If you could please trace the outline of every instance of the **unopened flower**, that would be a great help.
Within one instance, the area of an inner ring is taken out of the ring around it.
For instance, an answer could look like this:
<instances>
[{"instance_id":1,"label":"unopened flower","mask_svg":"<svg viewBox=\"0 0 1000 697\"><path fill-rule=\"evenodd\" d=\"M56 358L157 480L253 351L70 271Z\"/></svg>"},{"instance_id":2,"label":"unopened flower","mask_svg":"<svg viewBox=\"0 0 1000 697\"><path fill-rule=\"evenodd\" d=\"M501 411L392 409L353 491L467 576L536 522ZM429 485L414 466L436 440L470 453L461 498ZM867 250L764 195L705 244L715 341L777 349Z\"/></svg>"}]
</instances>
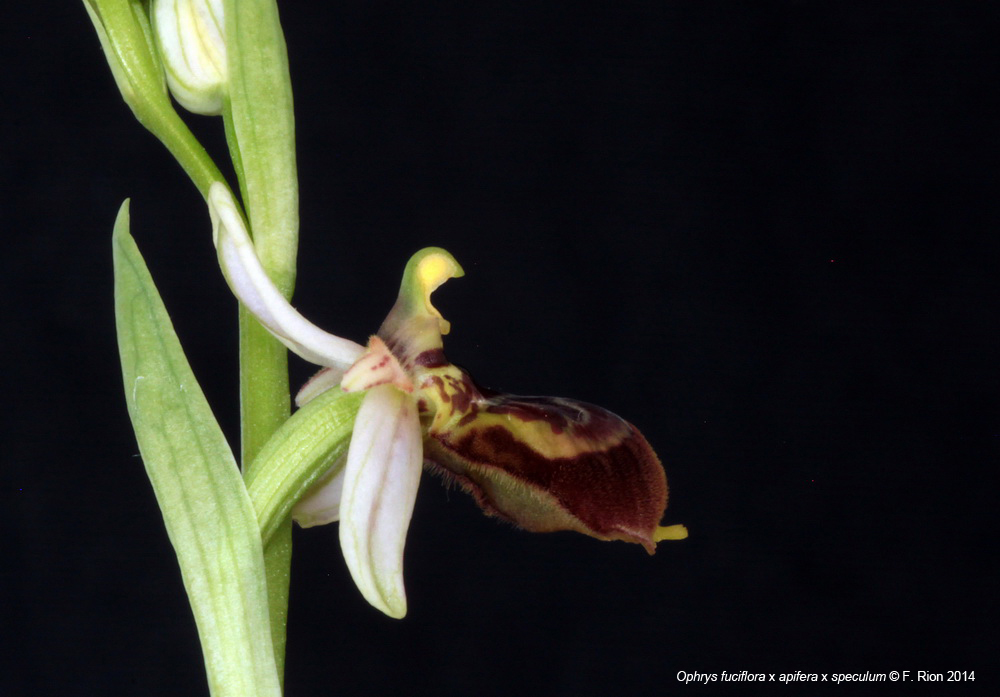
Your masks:
<instances>
[{"instance_id":1,"label":"unopened flower","mask_svg":"<svg viewBox=\"0 0 1000 697\"><path fill-rule=\"evenodd\" d=\"M165 69L168 86L177 101L187 109L195 113L213 115L221 113L227 77L227 58L224 27L223 0L152 0L152 23L155 37Z\"/></svg>"},{"instance_id":2,"label":"unopened flower","mask_svg":"<svg viewBox=\"0 0 1000 697\"><path fill-rule=\"evenodd\" d=\"M366 600L390 616L401 617L407 612L402 573L403 548L423 464L469 492L484 511L532 531L574 530L604 540L639 542L652 554L658 540L686 538L684 526L658 526L666 505L667 489L663 467L637 428L605 409L573 400L544 397L519 397L485 390L444 357L442 339L451 327L430 302L431 293L447 280L464 274L450 253L436 247L419 251L407 264L396 304L366 347L317 329L290 306L262 269L230 191L216 183L208 196L220 263L233 292L270 332L298 355L325 367L301 389L296 401L300 406L329 388L366 392L355 422L345 463L337 463L296 507L292 517L305 526L340 520L340 542L349 570Z\"/></svg>"}]
</instances>

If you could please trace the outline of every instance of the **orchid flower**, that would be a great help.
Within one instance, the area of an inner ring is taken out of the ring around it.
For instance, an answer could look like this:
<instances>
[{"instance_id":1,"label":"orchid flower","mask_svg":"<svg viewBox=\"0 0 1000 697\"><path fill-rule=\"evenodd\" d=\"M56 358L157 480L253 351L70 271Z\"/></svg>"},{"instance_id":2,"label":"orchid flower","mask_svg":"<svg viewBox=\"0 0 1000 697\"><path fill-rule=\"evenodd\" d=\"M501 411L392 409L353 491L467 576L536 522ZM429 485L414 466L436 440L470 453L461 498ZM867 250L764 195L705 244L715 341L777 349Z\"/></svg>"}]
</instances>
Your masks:
<instances>
[{"instance_id":1,"label":"orchid flower","mask_svg":"<svg viewBox=\"0 0 1000 697\"><path fill-rule=\"evenodd\" d=\"M486 513L505 519L529 531L573 530L604 540L638 542L652 554L658 541L688 536L683 525L658 526L667 502L665 471L648 443L634 426L602 408L569 399L513 396L483 389L444 356L442 338L451 327L430 302L431 293L450 278L464 275L458 263L442 248L427 248L414 255L406 266L397 301L376 334L364 346L323 331L301 316L282 296L262 268L230 191L219 183L208 192L214 239L224 274L235 295L275 337L300 356L324 368L301 389L295 401L300 406L328 389L365 392L354 426L345 462L338 462L293 510L293 518L305 527L340 520L339 536L346 563L360 591L371 604L394 618L406 615L402 570L403 548L423 465L469 492Z\"/></svg>"}]
</instances>

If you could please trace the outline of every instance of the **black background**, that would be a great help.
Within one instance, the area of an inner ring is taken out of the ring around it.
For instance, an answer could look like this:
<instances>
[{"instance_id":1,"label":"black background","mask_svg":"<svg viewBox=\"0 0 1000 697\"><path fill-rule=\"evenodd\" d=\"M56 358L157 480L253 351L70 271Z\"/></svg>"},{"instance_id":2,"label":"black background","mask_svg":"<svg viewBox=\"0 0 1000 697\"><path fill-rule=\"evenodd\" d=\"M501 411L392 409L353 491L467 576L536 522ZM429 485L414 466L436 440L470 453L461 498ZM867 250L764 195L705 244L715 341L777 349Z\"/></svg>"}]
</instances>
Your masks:
<instances>
[{"instance_id":1,"label":"black background","mask_svg":"<svg viewBox=\"0 0 1000 697\"><path fill-rule=\"evenodd\" d=\"M467 496L424 478L405 557L410 616L393 622L368 606L353 587L339 552L335 526L296 532L287 667L288 695L627 695L725 691L678 684L676 672L862 672L967 670L986 683L995 662L993 539L998 438L997 281L1000 14L993 3L439 2L286 2L281 4L295 92L302 223L297 306L320 326L361 341L376 328L393 301L403 263L420 246L444 245L467 269L434 296L453 327L445 348L483 384L519 393L566 395L601 404L637 423L663 458L672 488L666 522L688 524L692 537L647 556L639 547L568 534L530 535L482 517ZM23 4L3 21L0 189L3 433L0 472L0 694L170 695L207 693L197 638L178 573L126 416L114 339L110 234L118 204L131 197L133 229L204 389L228 435L237 430L235 306L216 268L204 206L177 166L122 104L80 2ZM226 159L218 120L192 116L191 124L220 162ZM292 358L293 383L303 382L311 367Z\"/></svg>"}]
</instances>

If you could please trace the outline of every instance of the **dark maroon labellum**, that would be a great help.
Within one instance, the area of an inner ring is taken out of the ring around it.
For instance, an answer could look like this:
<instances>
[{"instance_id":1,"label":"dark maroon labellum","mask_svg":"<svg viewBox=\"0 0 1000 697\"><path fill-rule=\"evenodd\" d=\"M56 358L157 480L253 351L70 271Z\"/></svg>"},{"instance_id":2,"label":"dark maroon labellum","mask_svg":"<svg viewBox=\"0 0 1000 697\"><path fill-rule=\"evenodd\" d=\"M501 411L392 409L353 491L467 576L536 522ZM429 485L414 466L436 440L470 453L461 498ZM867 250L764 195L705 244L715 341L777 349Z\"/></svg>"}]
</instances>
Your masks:
<instances>
[{"instance_id":1,"label":"dark maroon labellum","mask_svg":"<svg viewBox=\"0 0 1000 697\"><path fill-rule=\"evenodd\" d=\"M651 554L655 549L654 533L666 507L667 491L665 472L649 444L635 427L607 410L575 400L543 397L518 397L499 394L478 400L475 409L432 430L425 443L425 454L442 474L457 481L472 494L483 509L531 531L575 530L605 540L619 539L642 544Z\"/></svg>"}]
</instances>

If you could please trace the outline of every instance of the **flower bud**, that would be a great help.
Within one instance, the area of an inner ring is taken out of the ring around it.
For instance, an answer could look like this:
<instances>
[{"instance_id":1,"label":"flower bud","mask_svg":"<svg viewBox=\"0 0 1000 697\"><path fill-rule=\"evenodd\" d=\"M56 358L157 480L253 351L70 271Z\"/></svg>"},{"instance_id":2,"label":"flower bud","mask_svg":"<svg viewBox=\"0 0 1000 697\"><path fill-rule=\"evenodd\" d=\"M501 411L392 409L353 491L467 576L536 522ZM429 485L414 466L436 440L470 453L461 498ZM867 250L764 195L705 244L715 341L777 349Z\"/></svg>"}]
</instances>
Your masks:
<instances>
[{"instance_id":1,"label":"flower bud","mask_svg":"<svg viewBox=\"0 0 1000 697\"><path fill-rule=\"evenodd\" d=\"M168 86L175 99L185 108L195 113L213 115L221 113L227 77L227 62L224 25L223 0L153 0L152 18L155 37L166 72Z\"/></svg>"}]
</instances>

